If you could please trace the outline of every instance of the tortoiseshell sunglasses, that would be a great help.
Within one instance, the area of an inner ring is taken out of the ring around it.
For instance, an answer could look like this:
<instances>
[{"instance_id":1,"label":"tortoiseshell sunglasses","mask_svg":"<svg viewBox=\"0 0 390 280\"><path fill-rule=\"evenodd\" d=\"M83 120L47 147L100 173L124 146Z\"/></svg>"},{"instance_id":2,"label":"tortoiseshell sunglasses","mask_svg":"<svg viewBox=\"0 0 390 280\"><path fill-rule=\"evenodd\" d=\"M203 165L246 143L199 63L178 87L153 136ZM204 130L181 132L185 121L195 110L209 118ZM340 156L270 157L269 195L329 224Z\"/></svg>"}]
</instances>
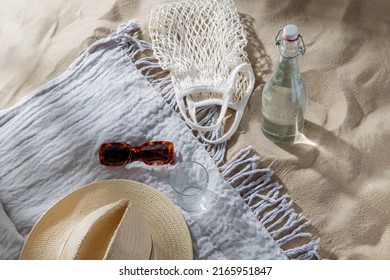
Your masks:
<instances>
[{"instance_id":1,"label":"tortoiseshell sunglasses","mask_svg":"<svg viewBox=\"0 0 390 280\"><path fill-rule=\"evenodd\" d=\"M164 141L153 141L145 143L138 147L134 147L124 142L115 142L103 143L100 147L99 152L99 156L101 164L108 166L122 166L128 164L132 160L137 160L141 159L145 164L150 165L156 166L168 164L173 163L174 155L174 148L173 143Z\"/></svg>"}]
</instances>

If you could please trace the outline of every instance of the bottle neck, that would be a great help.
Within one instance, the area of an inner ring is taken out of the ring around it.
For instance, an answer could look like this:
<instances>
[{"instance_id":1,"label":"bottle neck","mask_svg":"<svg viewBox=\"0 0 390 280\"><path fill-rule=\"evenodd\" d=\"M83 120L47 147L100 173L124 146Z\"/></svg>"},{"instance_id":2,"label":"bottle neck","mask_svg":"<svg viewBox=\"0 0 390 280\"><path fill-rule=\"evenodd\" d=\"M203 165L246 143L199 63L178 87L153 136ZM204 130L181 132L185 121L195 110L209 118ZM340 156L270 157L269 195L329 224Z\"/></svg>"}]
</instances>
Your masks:
<instances>
[{"instance_id":1,"label":"bottle neck","mask_svg":"<svg viewBox=\"0 0 390 280\"><path fill-rule=\"evenodd\" d=\"M280 54L278 64L276 68L275 75L280 75L279 79L282 79L280 83L286 85L292 86L291 84L294 79L300 79L301 74L299 68L298 59L301 53L298 47L298 43L294 41L295 42L291 42L283 40L279 46L279 50Z\"/></svg>"},{"instance_id":2,"label":"bottle neck","mask_svg":"<svg viewBox=\"0 0 390 280\"><path fill-rule=\"evenodd\" d=\"M280 39L279 50L280 56L279 61L285 61L294 64L298 62L298 58L302 53L302 51L299 45L299 40L294 41L290 41L283 39L281 41Z\"/></svg>"}]
</instances>

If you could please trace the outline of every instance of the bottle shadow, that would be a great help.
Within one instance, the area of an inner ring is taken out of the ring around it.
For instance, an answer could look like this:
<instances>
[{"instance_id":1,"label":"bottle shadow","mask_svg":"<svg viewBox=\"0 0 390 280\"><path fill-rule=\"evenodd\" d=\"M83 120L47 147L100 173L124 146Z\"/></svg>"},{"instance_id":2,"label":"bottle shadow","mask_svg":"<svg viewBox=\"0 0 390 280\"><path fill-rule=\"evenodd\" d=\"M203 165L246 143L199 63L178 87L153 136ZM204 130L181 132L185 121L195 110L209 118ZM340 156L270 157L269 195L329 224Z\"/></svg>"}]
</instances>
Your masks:
<instances>
[{"instance_id":1,"label":"bottle shadow","mask_svg":"<svg viewBox=\"0 0 390 280\"><path fill-rule=\"evenodd\" d=\"M311 170L310 174L318 174L318 177L313 178L312 184L317 184L320 177L321 185L312 189L317 189L318 200L323 202L319 206L326 214L329 205L333 204L332 200L340 197L347 196L353 198L357 196L359 192L359 185L354 183L360 174L360 166L363 162L361 153L357 148L340 138L336 133L329 131L318 125L305 119L305 125L304 134L299 136L294 144L273 143L278 147L293 155L297 158L293 170ZM311 224L306 230L313 234L313 236L320 236L326 243L331 242L327 236L322 236L323 232L318 229L315 225ZM320 246L319 252L322 257L328 259L337 259L337 256L330 251L326 246ZM301 207L294 202L293 206L298 213L304 213ZM286 185L280 177L275 173L274 178L282 184ZM309 182L311 178L305 178L305 182ZM311 189L310 185L307 190Z\"/></svg>"},{"instance_id":2,"label":"bottle shadow","mask_svg":"<svg viewBox=\"0 0 390 280\"><path fill-rule=\"evenodd\" d=\"M304 134L298 136L294 144L286 144L278 143L276 145L298 158L298 168L313 169L329 182L329 187L335 191L353 196L356 194L356 189L350 184L359 174L360 168L356 168L361 164L362 159L361 152L356 148L339 137L334 133L312 122L305 120L305 127Z\"/></svg>"}]
</instances>

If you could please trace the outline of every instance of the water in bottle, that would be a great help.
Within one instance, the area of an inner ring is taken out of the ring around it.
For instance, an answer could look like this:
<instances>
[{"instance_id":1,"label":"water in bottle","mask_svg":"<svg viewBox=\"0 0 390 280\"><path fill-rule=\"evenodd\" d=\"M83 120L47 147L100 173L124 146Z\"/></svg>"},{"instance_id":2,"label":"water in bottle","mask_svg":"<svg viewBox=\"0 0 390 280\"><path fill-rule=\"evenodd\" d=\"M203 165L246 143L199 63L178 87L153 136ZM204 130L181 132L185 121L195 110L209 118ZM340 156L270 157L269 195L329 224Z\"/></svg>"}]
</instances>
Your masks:
<instances>
[{"instance_id":1,"label":"water in bottle","mask_svg":"<svg viewBox=\"0 0 390 280\"><path fill-rule=\"evenodd\" d=\"M275 39L280 53L279 62L264 87L262 97L262 130L266 137L274 142L293 142L298 135L303 133L304 123L304 115L306 100L306 91L298 63L298 57L304 54L306 49L302 37L299 33L297 26L293 25L288 25L282 30L280 30Z\"/></svg>"}]
</instances>

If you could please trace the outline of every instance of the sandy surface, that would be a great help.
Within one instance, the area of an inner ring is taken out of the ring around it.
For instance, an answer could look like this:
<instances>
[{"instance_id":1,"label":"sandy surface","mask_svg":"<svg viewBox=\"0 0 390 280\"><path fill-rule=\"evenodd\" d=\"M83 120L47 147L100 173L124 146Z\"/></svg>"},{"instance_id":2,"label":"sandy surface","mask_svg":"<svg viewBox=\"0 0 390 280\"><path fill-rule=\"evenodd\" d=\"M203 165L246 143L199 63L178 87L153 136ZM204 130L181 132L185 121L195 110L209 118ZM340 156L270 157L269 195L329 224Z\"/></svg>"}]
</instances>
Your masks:
<instances>
[{"instance_id":1,"label":"sandy surface","mask_svg":"<svg viewBox=\"0 0 390 280\"><path fill-rule=\"evenodd\" d=\"M338 1L269 0L265 1L247 0L235 0L248 34L249 43L247 50L256 74L256 88L245 111L245 115L235 136L230 140L228 157L250 143L263 158L265 166L272 167L301 212L313 223L315 232L321 239L322 257L334 259L390 259L390 171L388 167L390 163L390 2L385 0L365 1L352 0ZM18 102L26 94L63 72L74 59L88 46L98 39L106 36L114 31L118 25L133 18L142 24L144 40L149 40L148 23L151 9L155 6L169 1L88 0L82 1L74 0L10 1L0 0L0 108L6 108ZM279 28L292 22L299 26L307 46L307 54L299 60L309 99L305 116L305 138L301 143L290 146L275 145L266 139L260 131L261 111L261 92L265 81L277 62L278 52L274 45L274 38Z\"/></svg>"}]
</instances>

